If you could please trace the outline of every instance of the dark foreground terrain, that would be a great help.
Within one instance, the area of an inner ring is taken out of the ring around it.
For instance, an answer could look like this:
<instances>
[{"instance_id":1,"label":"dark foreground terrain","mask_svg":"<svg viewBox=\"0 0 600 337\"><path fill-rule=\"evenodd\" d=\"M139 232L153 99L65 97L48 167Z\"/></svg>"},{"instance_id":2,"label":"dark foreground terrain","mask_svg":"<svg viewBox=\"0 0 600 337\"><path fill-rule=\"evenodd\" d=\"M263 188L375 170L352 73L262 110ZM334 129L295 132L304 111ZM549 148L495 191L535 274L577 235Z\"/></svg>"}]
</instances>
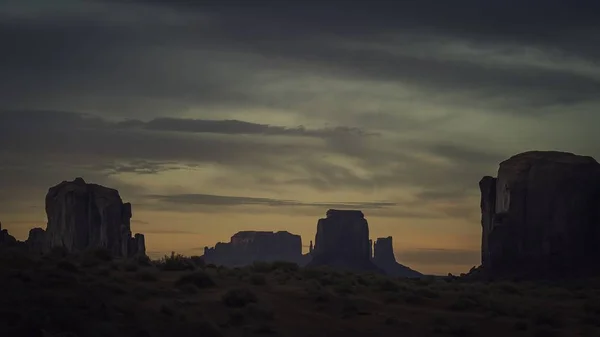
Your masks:
<instances>
[{"instance_id":1,"label":"dark foreground terrain","mask_svg":"<svg viewBox=\"0 0 600 337\"><path fill-rule=\"evenodd\" d=\"M0 336L86 336L172 336L176 337L199 336L435 336L600 336L600 281L557 286L528 283L477 283L448 279L399 280L378 275L341 273L322 269L300 269L289 263L258 264L241 269L229 269L205 266L200 259L172 256L156 262L115 260L103 251L93 251L77 256L69 256L56 252L48 256L35 258L13 250L0 251Z\"/></svg>"}]
</instances>

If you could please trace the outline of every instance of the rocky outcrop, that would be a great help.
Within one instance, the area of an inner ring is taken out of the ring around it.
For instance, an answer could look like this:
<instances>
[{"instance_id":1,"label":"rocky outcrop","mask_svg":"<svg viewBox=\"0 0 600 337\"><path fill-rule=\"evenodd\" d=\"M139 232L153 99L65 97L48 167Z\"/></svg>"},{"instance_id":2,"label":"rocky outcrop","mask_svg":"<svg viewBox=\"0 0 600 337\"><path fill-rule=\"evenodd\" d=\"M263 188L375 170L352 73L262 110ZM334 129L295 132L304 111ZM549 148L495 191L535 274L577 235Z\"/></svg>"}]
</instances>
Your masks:
<instances>
[{"instance_id":1,"label":"rocky outcrop","mask_svg":"<svg viewBox=\"0 0 600 337\"><path fill-rule=\"evenodd\" d=\"M12 246L17 244L17 240L11 235L8 232L8 230L2 228L2 225L0 221L0 246Z\"/></svg>"},{"instance_id":2,"label":"rocky outcrop","mask_svg":"<svg viewBox=\"0 0 600 337\"><path fill-rule=\"evenodd\" d=\"M486 272L499 275L518 272L534 275L575 275L588 271L596 273L600 271L597 262L600 258L600 164L590 157L561 152L547 151L548 152L535 151L518 154L501 163L498 172L497 178L485 177L479 183L481 191L482 231L482 265Z\"/></svg>"},{"instance_id":3,"label":"rocky outcrop","mask_svg":"<svg viewBox=\"0 0 600 337\"><path fill-rule=\"evenodd\" d=\"M130 220L132 215L131 204L123 202L117 190L94 184L88 184L80 177L71 182L65 181L49 189L45 199L48 221L47 228L45 232L46 248L63 247L69 252L79 252L91 248L106 248L116 256L126 257L134 255L145 254L145 243L141 233L131 238Z\"/></svg>"},{"instance_id":4,"label":"rocky outcrop","mask_svg":"<svg viewBox=\"0 0 600 337\"><path fill-rule=\"evenodd\" d=\"M351 270L374 271L380 271L371 260L371 249L369 243L369 230L367 221L361 211L351 210L337 210L329 209L324 219L319 219L317 226L317 231L312 255L313 259L307 266L320 266L324 265Z\"/></svg>"},{"instance_id":5,"label":"rocky outcrop","mask_svg":"<svg viewBox=\"0 0 600 337\"><path fill-rule=\"evenodd\" d=\"M400 277L417 278L423 276L422 274L397 262L394 254L393 247L392 237L391 236L384 238L379 238L375 241L373 250L374 252L373 260L374 264L383 270L388 275L396 277Z\"/></svg>"},{"instance_id":6,"label":"rocky outcrop","mask_svg":"<svg viewBox=\"0 0 600 337\"><path fill-rule=\"evenodd\" d=\"M37 227L39 228L32 228L29 232L28 238L25 242L27 248L29 252L36 254L41 254L49 250L48 247L48 242L46 239L46 233L44 229Z\"/></svg>"},{"instance_id":7,"label":"rocky outcrop","mask_svg":"<svg viewBox=\"0 0 600 337\"><path fill-rule=\"evenodd\" d=\"M205 247L204 256L205 262L219 265L232 266L241 266L251 264L257 261L265 262L276 261L287 261L301 264L305 263L305 258L302 254L302 241L300 236L292 234L286 231L273 232L265 231L241 231L232 236L229 243L217 243L214 248Z\"/></svg>"}]
</instances>

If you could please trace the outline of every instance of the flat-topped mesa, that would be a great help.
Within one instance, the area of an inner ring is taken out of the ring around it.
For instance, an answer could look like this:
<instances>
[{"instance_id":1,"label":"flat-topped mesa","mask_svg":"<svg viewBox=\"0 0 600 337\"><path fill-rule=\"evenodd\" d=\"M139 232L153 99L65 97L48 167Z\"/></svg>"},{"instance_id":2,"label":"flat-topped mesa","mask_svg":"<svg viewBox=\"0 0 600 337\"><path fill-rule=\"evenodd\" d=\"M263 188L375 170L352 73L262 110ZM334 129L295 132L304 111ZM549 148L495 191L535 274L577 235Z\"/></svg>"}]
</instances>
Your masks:
<instances>
[{"instance_id":1,"label":"flat-topped mesa","mask_svg":"<svg viewBox=\"0 0 600 337\"><path fill-rule=\"evenodd\" d=\"M54 247L63 247L69 252L79 252L91 248L106 248L116 256L124 257L138 255L145 255L145 245L143 235L138 233L133 239L130 227L130 220L132 216L131 204L123 202L117 190L94 184L88 184L80 177L71 182L65 181L49 189L45 199L48 222L45 234L46 246L49 250Z\"/></svg>"},{"instance_id":2,"label":"flat-topped mesa","mask_svg":"<svg viewBox=\"0 0 600 337\"><path fill-rule=\"evenodd\" d=\"M313 259L308 266L314 266L325 265L347 269L360 270L379 270L371 261L371 249L369 243L369 230L367 221L361 211L349 210L337 210L329 209L326 214L326 218L318 220L316 237L312 255Z\"/></svg>"},{"instance_id":3,"label":"flat-topped mesa","mask_svg":"<svg viewBox=\"0 0 600 337\"><path fill-rule=\"evenodd\" d=\"M267 262L274 261L288 261L303 264L305 259L302 254L302 241L300 236L284 231L273 232L267 231L241 231L232 236L229 243L217 243L214 248L205 247L204 258L206 262L216 264L228 266L241 266L251 264L257 261Z\"/></svg>"},{"instance_id":4,"label":"flat-topped mesa","mask_svg":"<svg viewBox=\"0 0 600 337\"><path fill-rule=\"evenodd\" d=\"M385 271L386 274L396 277L402 277L417 278L423 276L422 274L408 267L397 262L394 253L393 244L393 240L391 236L384 238L378 238L374 244L374 254L373 261L375 265Z\"/></svg>"},{"instance_id":5,"label":"flat-topped mesa","mask_svg":"<svg viewBox=\"0 0 600 337\"><path fill-rule=\"evenodd\" d=\"M548 274L566 276L589 270L595 273L600 272L597 262L600 257L600 164L592 157L575 155L571 153L552 151L532 151L518 154L500 163L497 178L486 176L479 183L481 192L482 232L482 264L485 270L500 274L526 271L536 275Z\"/></svg>"}]
</instances>

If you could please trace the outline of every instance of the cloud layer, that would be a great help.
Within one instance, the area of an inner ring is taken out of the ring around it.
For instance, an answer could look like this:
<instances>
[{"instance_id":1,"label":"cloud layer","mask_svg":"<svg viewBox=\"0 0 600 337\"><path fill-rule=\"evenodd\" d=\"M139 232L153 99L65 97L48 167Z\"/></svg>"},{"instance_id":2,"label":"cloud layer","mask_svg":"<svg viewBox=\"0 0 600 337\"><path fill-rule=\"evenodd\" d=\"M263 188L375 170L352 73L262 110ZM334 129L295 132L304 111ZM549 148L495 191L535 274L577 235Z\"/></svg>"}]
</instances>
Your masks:
<instances>
[{"instance_id":1,"label":"cloud layer","mask_svg":"<svg viewBox=\"0 0 600 337\"><path fill-rule=\"evenodd\" d=\"M5 41L0 59L0 212L17 224L34 210L37 218L43 217L43 195L49 186L76 176L115 187L142 212L174 212L182 218L177 228L152 229L156 232L199 232L189 214L218 214L232 219L237 215L314 216L329 207L361 207L383 224L375 230L415 240L407 257L424 266L439 260L446 248L457 258L443 262L453 266L458 259L468 259L476 240L468 247L439 247L442 251L429 251L434 243L415 239L453 231L464 235L479 233L477 180L496 171L498 162L515 153L533 149L570 151L600 158L598 126L600 119L600 24L596 17L600 5L594 1L571 2L442 0L349 2L263 1L250 5L242 1L90 1L70 0L55 4L4 1L0 6L0 40ZM427 223L419 227L406 223Z\"/></svg>"}]
</instances>

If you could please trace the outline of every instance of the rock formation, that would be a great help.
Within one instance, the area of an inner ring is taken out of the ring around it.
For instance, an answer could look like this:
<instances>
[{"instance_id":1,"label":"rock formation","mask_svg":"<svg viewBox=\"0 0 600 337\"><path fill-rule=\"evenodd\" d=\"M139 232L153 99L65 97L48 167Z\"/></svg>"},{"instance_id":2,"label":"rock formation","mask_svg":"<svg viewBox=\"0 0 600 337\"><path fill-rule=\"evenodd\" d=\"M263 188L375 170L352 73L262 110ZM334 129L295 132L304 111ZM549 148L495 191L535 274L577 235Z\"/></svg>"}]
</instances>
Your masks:
<instances>
[{"instance_id":1,"label":"rock formation","mask_svg":"<svg viewBox=\"0 0 600 337\"><path fill-rule=\"evenodd\" d=\"M479 183L481 193L482 257L482 267L489 273L501 275L517 273L526 273L533 276L548 275L558 275L562 276L577 275L587 270L596 274L599 270L597 262L600 258L600 164L590 157L561 152L550 151L546 152L535 151L518 154L501 163L498 172L497 178L486 176Z\"/></svg>"},{"instance_id":2,"label":"rock formation","mask_svg":"<svg viewBox=\"0 0 600 337\"><path fill-rule=\"evenodd\" d=\"M32 228L29 232L28 239L25 241L28 251L36 254L40 254L48 251L48 242L46 239L46 233L44 229L40 228Z\"/></svg>"},{"instance_id":3,"label":"rock formation","mask_svg":"<svg viewBox=\"0 0 600 337\"><path fill-rule=\"evenodd\" d=\"M145 245L143 235L138 234L132 239L130 227L130 219L132 215L131 204L123 202L117 190L94 184L88 184L81 178L77 178L71 182L65 181L49 189L45 199L48 221L47 228L44 234L46 243L44 248L63 247L69 252L79 252L89 248L103 247L109 250L116 256L124 257L138 255L145 255Z\"/></svg>"},{"instance_id":4,"label":"rock formation","mask_svg":"<svg viewBox=\"0 0 600 337\"><path fill-rule=\"evenodd\" d=\"M373 261L375 265L384 270L387 275L398 277L402 277L417 278L423 276L422 274L410 268L398 263L397 262L394 255L393 248L392 237L391 236L384 238L379 238L375 241Z\"/></svg>"},{"instance_id":5,"label":"rock formation","mask_svg":"<svg viewBox=\"0 0 600 337\"><path fill-rule=\"evenodd\" d=\"M351 270L376 271L382 271L375 266L371 260L369 242L369 230L367 221L361 211L349 210L337 210L329 209L326 214L326 218L322 219L318 221L312 260L307 266L319 266L324 265Z\"/></svg>"},{"instance_id":6,"label":"rock formation","mask_svg":"<svg viewBox=\"0 0 600 337\"><path fill-rule=\"evenodd\" d=\"M302 254L302 244L301 237L290 233L286 231L273 232L263 231L241 231L232 236L229 243L217 243L214 248L210 248L206 247L204 253L204 260L208 263L229 266L241 266L250 264L257 261L267 262L272 261L288 261L303 264L305 259Z\"/></svg>"},{"instance_id":7,"label":"rock formation","mask_svg":"<svg viewBox=\"0 0 600 337\"><path fill-rule=\"evenodd\" d=\"M0 221L0 246L11 246L17 244L17 240L11 235L10 235L6 229L2 229L2 225Z\"/></svg>"}]
</instances>

